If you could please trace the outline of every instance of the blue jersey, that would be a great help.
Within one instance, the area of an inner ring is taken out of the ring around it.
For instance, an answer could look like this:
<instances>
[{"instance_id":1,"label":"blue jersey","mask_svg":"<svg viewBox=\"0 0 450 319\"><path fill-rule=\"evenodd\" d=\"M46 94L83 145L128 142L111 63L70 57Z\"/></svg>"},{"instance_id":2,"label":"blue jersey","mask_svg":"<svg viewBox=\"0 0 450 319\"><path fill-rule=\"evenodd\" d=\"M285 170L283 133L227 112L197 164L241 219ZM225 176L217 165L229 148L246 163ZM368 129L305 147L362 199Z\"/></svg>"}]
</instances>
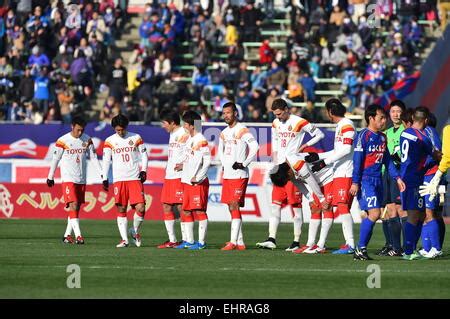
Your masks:
<instances>
[{"instance_id":1,"label":"blue jersey","mask_svg":"<svg viewBox=\"0 0 450 319\"><path fill-rule=\"evenodd\" d=\"M435 128L428 126L424 129L425 134L429 137L433 145L433 149L438 150L442 150L442 142L440 138L438 133ZM435 174L438 168L439 163L434 160L432 156L428 156L426 161L425 166L427 170L425 174L426 176Z\"/></svg>"},{"instance_id":2,"label":"blue jersey","mask_svg":"<svg viewBox=\"0 0 450 319\"><path fill-rule=\"evenodd\" d=\"M399 174L392 161L387 147L387 139L385 134L381 132L374 132L366 128L359 132L357 137L355 140L355 145L353 159L353 169L352 182L359 185L364 177L379 178L381 181L382 175L382 166L385 165L389 168L389 173L393 178L397 178Z\"/></svg>"},{"instance_id":3,"label":"blue jersey","mask_svg":"<svg viewBox=\"0 0 450 319\"><path fill-rule=\"evenodd\" d=\"M407 187L417 187L423 183L424 177L426 170L426 165L427 157L432 155L433 151L433 145L429 137L424 132L411 127L404 130L401 135L400 139L401 155L400 176L405 183Z\"/></svg>"}]
</instances>

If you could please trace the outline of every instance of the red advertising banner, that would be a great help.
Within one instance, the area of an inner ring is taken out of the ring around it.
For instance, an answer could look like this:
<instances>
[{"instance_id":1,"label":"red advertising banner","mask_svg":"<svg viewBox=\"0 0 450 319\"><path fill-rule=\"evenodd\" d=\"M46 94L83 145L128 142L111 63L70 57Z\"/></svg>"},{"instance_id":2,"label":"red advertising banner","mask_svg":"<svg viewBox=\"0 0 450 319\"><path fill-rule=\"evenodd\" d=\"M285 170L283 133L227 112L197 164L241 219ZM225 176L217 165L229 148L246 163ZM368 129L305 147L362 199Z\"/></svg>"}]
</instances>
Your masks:
<instances>
[{"instance_id":1,"label":"red advertising banner","mask_svg":"<svg viewBox=\"0 0 450 319\"><path fill-rule=\"evenodd\" d=\"M0 183L0 218L21 218L38 219L42 218L49 219L67 218L68 214L64 204L61 185L56 185L52 188L48 188L46 184L22 184ZM86 203L82 205L80 212L80 217L84 219L116 219L116 209L112 190L109 192L104 192L101 185L88 185L85 196ZM162 186L158 185L144 185L144 189L146 204L146 210L145 219L154 220L162 220L163 216L162 205L160 202L160 197Z\"/></svg>"}]
</instances>

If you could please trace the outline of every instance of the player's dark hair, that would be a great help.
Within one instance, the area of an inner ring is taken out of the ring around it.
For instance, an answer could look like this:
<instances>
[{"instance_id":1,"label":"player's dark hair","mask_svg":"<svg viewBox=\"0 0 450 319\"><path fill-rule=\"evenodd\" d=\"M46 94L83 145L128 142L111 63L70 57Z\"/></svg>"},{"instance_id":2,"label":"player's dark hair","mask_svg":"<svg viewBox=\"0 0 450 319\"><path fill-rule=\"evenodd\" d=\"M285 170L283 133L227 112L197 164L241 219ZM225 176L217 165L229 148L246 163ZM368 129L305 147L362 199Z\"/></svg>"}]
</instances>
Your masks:
<instances>
[{"instance_id":1,"label":"player's dark hair","mask_svg":"<svg viewBox=\"0 0 450 319\"><path fill-rule=\"evenodd\" d=\"M273 102L271 108L272 111L279 110L284 110L289 107L286 101L280 98L273 100Z\"/></svg>"},{"instance_id":2,"label":"player's dark hair","mask_svg":"<svg viewBox=\"0 0 450 319\"><path fill-rule=\"evenodd\" d=\"M332 99L327 100L325 104L326 109L327 109L332 115L340 117L344 117L347 110L346 109L346 108L339 99L334 98L330 98Z\"/></svg>"},{"instance_id":3,"label":"player's dark hair","mask_svg":"<svg viewBox=\"0 0 450 319\"><path fill-rule=\"evenodd\" d=\"M385 112L384 108L380 105L376 104L372 104L368 106L365 111L364 116L366 123L369 124L369 121L370 117L375 117L377 114L378 110L382 111L383 113Z\"/></svg>"},{"instance_id":4,"label":"player's dark hair","mask_svg":"<svg viewBox=\"0 0 450 319\"><path fill-rule=\"evenodd\" d=\"M401 116L401 120L406 123L412 123L413 121L413 114L414 110L410 108L409 108L402 112Z\"/></svg>"},{"instance_id":5,"label":"player's dark hair","mask_svg":"<svg viewBox=\"0 0 450 319\"><path fill-rule=\"evenodd\" d=\"M278 166L278 171L275 173L270 175L270 178L273 184L277 186L282 187L286 185L289 179L288 174L289 169L290 169L289 165L285 162Z\"/></svg>"},{"instance_id":6,"label":"player's dark hair","mask_svg":"<svg viewBox=\"0 0 450 319\"><path fill-rule=\"evenodd\" d=\"M435 115L433 114L435 113L430 112L428 117L428 121L427 125L431 127L436 128L437 124L437 119Z\"/></svg>"},{"instance_id":7,"label":"player's dark hair","mask_svg":"<svg viewBox=\"0 0 450 319\"><path fill-rule=\"evenodd\" d=\"M222 110L226 108L231 107L235 113L236 112L238 111L235 103L231 102L228 102L224 104L222 108Z\"/></svg>"},{"instance_id":8,"label":"player's dark hair","mask_svg":"<svg viewBox=\"0 0 450 319\"><path fill-rule=\"evenodd\" d=\"M176 125L180 125L180 117L178 112L166 109L167 110L163 110L160 114L160 121L165 121L169 123L170 124L175 123Z\"/></svg>"},{"instance_id":9,"label":"player's dark hair","mask_svg":"<svg viewBox=\"0 0 450 319\"><path fill-rule=\"evenodd\" d=\"M84 128L86 125L87 124L85 119L81 117L77 116L73 118L71 122L72 125L78 125Z\"/></svg>"},{"instance_id":10,"label":"player's dark hair","mask_svg":"<svg viewBox=\"0 0 450 319\"><path fill-rule=\"evenodd\" d=\"M428 108L424 106L419 106L415 108L413 114L413 120L416 121L424 121L427 119L428 119L430 112Z\"/></svg>"},{"instance_id":11,"label":"player's dark hair","mask_svg":"<svg viewBox=\"0 0 450 319\"><path fill-rule=\"evenodd\" d=\"M127 117L122 114L119 114L112 118L111 122L111 126L114 128L118 126L125 128L127 128L129 121Z\"/></svg>"},{"instance_id":12,"label":"player's dark hair","mask_svg":"<svg viewBox=\"0 0 450 319\"><path fill-rule=\"evenodd\" d=\"M185 112L182 117L182 120L190 125L194 125L195 121L201 121L201 117L197 112L193 111L190 110Z\"/></svg>"},{"instance_id":13,"label":"player's dark hair","mask_svg":"<svg viewBox=\"0 0 450 319\"><path fill-rule=\"evenodd\" d=\"M395 100L390 103L390 108L394 107L395 106L400 107L404 113L405 109L406 111L406 106L404 102L402 100L398 99Z\"/></svg>"}]
</instances>

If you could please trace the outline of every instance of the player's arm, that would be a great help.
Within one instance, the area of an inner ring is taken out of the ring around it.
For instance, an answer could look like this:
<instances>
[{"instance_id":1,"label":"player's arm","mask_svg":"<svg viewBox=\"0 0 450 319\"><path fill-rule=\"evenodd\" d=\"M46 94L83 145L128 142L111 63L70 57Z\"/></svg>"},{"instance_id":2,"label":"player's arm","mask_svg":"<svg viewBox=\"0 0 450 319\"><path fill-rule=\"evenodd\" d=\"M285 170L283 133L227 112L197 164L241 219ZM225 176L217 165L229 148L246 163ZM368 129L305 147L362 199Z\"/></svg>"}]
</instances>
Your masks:
<instances>
[{"instance_id":1,"label":"player's arm","mask_svg":"<svg viewBox=\"0 0 450 319\"><path fill-rule=\"evenodd\" d=\"M200 142L199 149L193 152L196 152L195 157L200 159L201 163L201 165L193 179L195 179L194 183L195 182L201 181L206 178L208 169L211 164L211 154L206 140Z\"/></svg>"},{"instance_id":2,"label":"player's arm","mask_svg":"<svg viewBox=\"0 0 450 319\"><path fill-rule=\"evenodd\" d=\"M351 195L355 196L358 192L360 187L362 176L364 165L364 160L366 156L366 151L365 134L368 131L363 131L358 134L356 145L354 149L353 162L352 185L350 189Z\"/></svg>"},{"instance_id":3,"label":"player's arm","mask_svg":"<svg viewBox=\"0 0 450 319\"><path fill-rule=\"evenodd\" d=\"M325 153L319 153L319 159L324 159L325 164L327 165L338 160L351 153L353 146L353 142L355 138L356 134L355 129L354 131L353 127L348 127L347 131L343 132L343 136L342 145L340 145L336 150L336 148L329 152Z\"/></svg>"},{"instance_id":4,"label":"player's arm","mask_svg":"<svg viewBox=\"0 0 450 319\"><path fill-rule=\"evenodd\" d=\"M279 143L279 139L275 125L276 124L272 124L271 133L271 137L272 163L277 164L278 162L277 158L278 152Z\"/></svg>"},{"instance_id":5,"label":"player's arm","mask_svg":"<svg viewBox=\"0 0 450 319\"><path fill-rule=\"evenodd\" d=\"M58 140L55 145L55 149L52 156L52 159L49 172L48 174L47 183L48 186L51 187L54 185L54 175L57 167L63 155L65 148L65 144Z\"/></svg>"},{"instance_id":6,"label":"player's arm","mask_svg":"<svg viewBox=\"0 0 450 319\"><path fill-rule=\"evenodd\" d=\"M148 157L146 148L144 143L142 139L140 138L139 138L137 143L138 151L141 157L141 170L139 174L139 177L142 183L144 183L147 178L147 177Z\"/></svg>"},{"instance_id":7,"label":"player's arm","mask_svg":"<svg viewBox=\"0 0 450 319\"><path fill-rule=\"evenodd\" d=\"M312 137L308 142L304 144L300 147L299 152L301 152L307 147L311 146L315 144L325 137L324 133L321 130L310 123L309 123L303 127L303 131L304 130Z\"/></svg>"},{"instance_id":8,"label":"player's arm","mask_svg":"<svg viewBox=\"0 0 450 319\"><path fill-rule=\"evenodd\" d=\"M91 161L93 161L94 165L96 166L97 170L100 173L102 180L103 178L102 172L103 173L101 165L98 159L92 139L89 139L88 142L88 154Z\"/></svg>"},{"instance_id":9,"label":"player's arm","mask_svg":"<svg viewBox=\"0 0 450 319\"><path fill-rule=\"evenodd\" d=\"M256 159L257 153L259 149L259 145L255 138L254 137L249 131L242 136L242 140L248 145L248 153L247 157L242 164L246 168L250 163Z\"/></svg>"},{"instance_id":10,"label":"player's arm","mask_svg":"<svg viewBox=\"0 0 450 319\"><path fill-rule=\"evenodd\" d=\"M224 153L224 138L223 133L221 133L219 138L218 153L217 155L219 160L221 162L222 168L224 164L224 157L223 159Z\"/></svg>"},{"instance_id":11,"label":"player's arm","mask_svg":"<svg viewBox=\"0 0 450 319\"><path fill-rule=\"evenodd\" d=\"M108 178L108 174L110 167L112 159L112 145L107 141L106 141L103 148L103 163L102 168L103 174L102 172L103 180L103 189L108 192L108 184L109 186Z\"/></svg>"}]
</instances>

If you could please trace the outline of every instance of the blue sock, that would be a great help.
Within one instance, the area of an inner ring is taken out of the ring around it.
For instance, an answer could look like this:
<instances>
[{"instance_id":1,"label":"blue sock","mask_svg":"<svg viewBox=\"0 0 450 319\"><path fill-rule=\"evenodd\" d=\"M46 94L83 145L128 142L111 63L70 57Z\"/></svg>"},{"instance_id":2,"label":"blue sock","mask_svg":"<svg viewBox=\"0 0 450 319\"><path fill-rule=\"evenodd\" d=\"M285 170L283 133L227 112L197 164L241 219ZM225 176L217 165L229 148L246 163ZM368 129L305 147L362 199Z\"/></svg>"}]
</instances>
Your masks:
<instances>
[{"instance_id":1,"label":"blue sock","mask_svg":"<svg viewBox=\"0 0 450 319\"><path fill-rule=\"evenodd\" d=\"M407 216L400 218L402 226L402 239L403 245L405 245L406 239L405 229L404 227L407 222Z\"/></svg>"},{"instance_id":2,"label":"blue sock","mask_svg":"<svg viewBox=\"0 0 450 319\"><path fill-rule=\"evenodd\" d=\"M365 218L362 222L361 224L360 231L360 237L358 245L358 247L362 248L367 247L368 242L369 242L372 235L373 228L375 224L375 223L370 220L369 218Z\"/></svg>"},{"instance_id":3,"label":"blue sock","mask_svg":"<svg viewBox=\"0 0 450 319\"><path fill-rule=\"evenodd\" d=\"M433 247L440 251L441 249L440 239L439 232L439 227L438 222L437 220L433 220L429 222L428 221L427 226L429 226L429 235L432 248Z\"/></svg>"},{"instance_id":4,"label":"blue sock","mask_svg":"<svg viewBox=\"0 0 450 319\"><path fill-rule=\"evenodd\" d=\"M424 223L419 221L416 226L415 241L413 247L414 250L418 249L417 248L417 244L420 238L422 230L423 224Z\"/></svg>"},{"instance_id":5,"label":"blue sock","mask_svg":"<svg viewBox=\"0 0 450 319\"><path fill-rule=\"evenodd\" d=\"M413 253L416 236L417 226L410 223L410 222L406 222L403 224L403 228L405 236L404 247L404 251L406 255L410 255Z\"/></svg>"},{"instance_id":6,"label":"blue sock","mask_svg":"<svg viewBox=\"0 0 450 319\"><path fill-rule=\"evenodd\" d=\"M401 247L401 239L402 227L399 216L392 218L391 217L388 221L389 230L392 243L392 247L396 250L399 250Z\"/></svg>"},{"instance_id":7,"label":"blue sock","mask_svg":"<svg viewBox=\"0 0 450 319\"><path fill-rule=\"evenodd\" d=\"M430 235L430 227L429 223L425 224L424 224L422 228L421 234L423 249L428 252L431 248L432 247Z\"/></svg>"},{"instance_id":8,"label":"blue sock","mask_svg":"<svg viewBox=\"0 0 450 319\"><path fill-rule=\"evenodd\" d=\"M441 248L443 247L443 243L444 243L446 227L444 221L442 217L441 217L437 219L437 221L439 228L439 235Z\"/></svg>"},{"instance_id":9,"label":"blue sock","mask_svg":"<svg viewBox=\"0 0 450 319\"><path fill-rule=\"evenodd\" d=\"M391 235L389 229L388 220L382 220L382 225L383 231L386 241L385 246L392 246L392 240Z\"/></svg>"}]
</instances>

